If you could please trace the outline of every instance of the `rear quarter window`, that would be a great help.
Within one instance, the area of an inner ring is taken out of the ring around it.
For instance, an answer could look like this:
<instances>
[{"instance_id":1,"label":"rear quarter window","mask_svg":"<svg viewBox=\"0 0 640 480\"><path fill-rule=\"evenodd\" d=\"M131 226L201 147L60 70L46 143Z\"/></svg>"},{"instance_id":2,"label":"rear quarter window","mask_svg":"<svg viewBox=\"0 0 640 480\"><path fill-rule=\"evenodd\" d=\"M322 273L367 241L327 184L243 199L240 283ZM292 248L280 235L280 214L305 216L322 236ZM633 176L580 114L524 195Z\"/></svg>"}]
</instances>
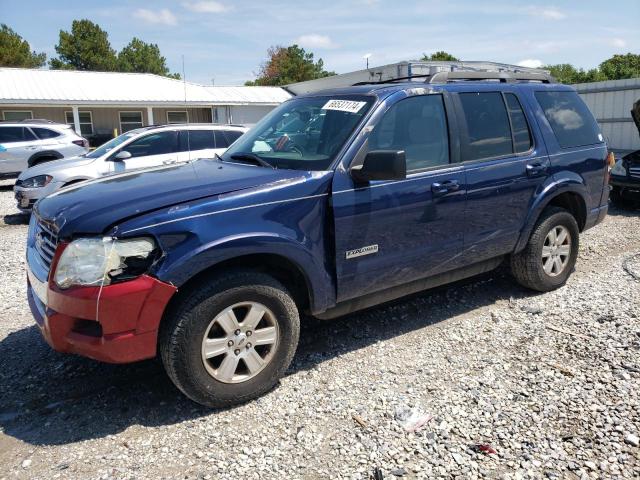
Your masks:
<instances>
[{"instance_id":1,"label":"rear quarter window","mask_svg":"<svg viewBox=\"0 0 640 480\"><path fill-rule=\"evenodd\" d=\"M60 133L50 129L44 128L35 127L31 127L33 131L37 136L38 138L42 139L46 139L55 138L61 135Z\"/></svg>"},{"instance_id":2,"label":"rear quarter window","mask_svg":"<svg viewBox=\"0 0 640 480\"><path fill-rule=\"evenodd\" d=\"M566 91L540 91L535 93L535 97L542 108L545 116L549 123L560 146L566 148L590 145L602 142L598 125L588 108L576 92Z\"/></svg>"}]
</instances>

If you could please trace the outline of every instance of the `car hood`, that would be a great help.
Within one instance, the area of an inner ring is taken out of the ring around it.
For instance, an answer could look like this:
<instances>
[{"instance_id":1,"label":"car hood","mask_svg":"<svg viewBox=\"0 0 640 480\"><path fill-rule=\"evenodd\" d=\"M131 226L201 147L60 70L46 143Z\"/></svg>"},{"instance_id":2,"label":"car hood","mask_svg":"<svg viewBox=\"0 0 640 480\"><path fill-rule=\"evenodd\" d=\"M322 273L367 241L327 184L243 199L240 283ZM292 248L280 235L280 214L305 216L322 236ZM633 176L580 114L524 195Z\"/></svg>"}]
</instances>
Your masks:
<instances>
[{"instance_id":1,"label":"car hood","mask_svg":"<svg viewBox=\"0 0 640 480\"><path fill-rule=\"evenodd\" d=\"M97 159L92 158L88 158L81 156L76 156L47 162L34 166L25 170L19 175L18 180L22 181L35 176L42 175L50 175L55 177L58 172L72 168L83 166L91 163Z\"/></svg>"},{"instance_id":2,"label":"car hood","mask_svg":"<svg viewBox=\"0 0 640 480\"><path fill-rule=\"evenodd\" d=\"M155 210L193 200L250 188L273 182L300 178L301 172L293 170L281 170L222 162L209 159L200 159L192 162L135 171L101 178L65 188L42 199L34 206L34 212L37 217L53 225L61 238L79 234L101 234L111 226L124 220Z\"/></svg>"}]
</instances>

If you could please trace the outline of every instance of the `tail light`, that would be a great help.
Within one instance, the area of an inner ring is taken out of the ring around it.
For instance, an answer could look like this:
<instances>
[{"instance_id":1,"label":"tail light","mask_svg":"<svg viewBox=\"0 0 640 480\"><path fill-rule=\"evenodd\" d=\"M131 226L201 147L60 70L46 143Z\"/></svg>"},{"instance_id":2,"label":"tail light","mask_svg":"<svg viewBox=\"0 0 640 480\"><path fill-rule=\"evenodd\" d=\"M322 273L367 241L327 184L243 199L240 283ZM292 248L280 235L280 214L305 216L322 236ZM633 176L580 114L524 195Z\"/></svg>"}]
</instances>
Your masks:
<instances>
[{"instance_id":1,"label":"tail light","mask_svg":"<svg viewBox=\"0 0 640 480\"><path fill-rule=\"evenodd\" d=\"M88 148L89 148L89 141L83 138L78 140L73 140L72 143L81 147Z\"/></svg>"}]
</instances>

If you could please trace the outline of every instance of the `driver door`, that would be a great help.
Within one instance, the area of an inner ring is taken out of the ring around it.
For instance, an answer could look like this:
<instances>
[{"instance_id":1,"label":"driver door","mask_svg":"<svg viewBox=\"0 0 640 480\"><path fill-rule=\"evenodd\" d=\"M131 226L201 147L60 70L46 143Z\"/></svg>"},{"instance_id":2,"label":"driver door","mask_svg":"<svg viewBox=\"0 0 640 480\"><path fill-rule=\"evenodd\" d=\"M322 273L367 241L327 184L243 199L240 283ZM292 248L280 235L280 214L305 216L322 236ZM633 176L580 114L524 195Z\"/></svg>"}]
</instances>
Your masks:
<instances>
[{"instance_id":1,"label":"driver door","mask_svg":"<svg viewBox=\"0 0 640 480\"><path fill-rule=\"evenodd\" d=\"M407 178L402 180L371 181L363 185L354 184L347 169L338 169L334 178L332 200L334 209L336 264L339 302L410 282L460 267L463 247L464 211L466 196L466 183L463 167L451 161L447 118L443 96L439 94L408 96L393 104L373 128L364 147L367 151L382 150L405 151L407 162Z\"/></svg>"},{"instance_id":2,"label":"driver door","mask_svg":"<svg viewBox=\"0 0 640 480\"><path fill-rule=\"evenodd\" d=\"M110 157L114 174L127 171L140 169L177 163L179 154L178 141L178 131L168 131L152 132L142 136L114 152ZM115 160L115 156L122 151L126 151L130 153L132 157L122 160Z\"/></svg>"}]
</instances>

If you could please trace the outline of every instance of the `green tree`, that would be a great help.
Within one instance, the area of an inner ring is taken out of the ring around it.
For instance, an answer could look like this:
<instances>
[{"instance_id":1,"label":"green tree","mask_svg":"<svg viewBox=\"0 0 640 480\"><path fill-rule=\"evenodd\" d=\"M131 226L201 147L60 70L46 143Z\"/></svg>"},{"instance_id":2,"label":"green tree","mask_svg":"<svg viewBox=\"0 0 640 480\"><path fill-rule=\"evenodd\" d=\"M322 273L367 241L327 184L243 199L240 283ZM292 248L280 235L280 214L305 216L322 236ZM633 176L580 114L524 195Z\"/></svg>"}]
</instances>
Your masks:
<instances>
[{"instance_id":1,"label":"green tree","mask_svg":"<svg viewBox=\"0 0 640 480\"><path fill-rule=\"evenodd\" d=\"M275 46L268 49L268 60L261 65L256 80L252 81L247 81L244 85L278 86L335 75L335 72L326 71L324 68L324 63L322 59L314 60L314 54L307 51L295 44L289 47Z\"/></svg>"},{"instance_id":2,"label":"green tree","mask_svg":"<svg viewBox=\"0 0 640 480\"><path fill-rule=\"evenodd\" d=\"M61 30L59 36L59 43L54 47L60 58L51 59L50 66L54 69L70 69L100 71L114 71L117 67L117 57L109 42L107 32L103 30L96 24L86 19L72 21L71 32Z\"/></svg>"},{"instance_id":3,"label":"green tree","mask_svg":"<svg viewBox=\"0 0 640 480\"><path fill-rule=\"evenodd\" d=\"M12 67L35 68L45 65L46 60L46 53L37 53L31 50L30 44L17 33L5 24L0 24L0 67Z\"/></svg>"},{"instance_id":4,"label":"green tree","mask_svg":"<svg viewBox=\"0 0 640 480\"><path fill-rule=\"evenodd\" d=\"M549 70L551 74L558 82L566 84L571 84L591 82L599 81L608 79L597 69L585 70L581 68L579 69L568 63L562 64L546 65L541 68Z\"/></svg>"},{"instance_id":5,"label":"green tree","mask_svg":"<svg viewBox=\"0 0 640 480\"><path fill-rule=\"evenodd\" d=\"M611 80L634 78L640 77L640 55L638 54L627 53L623 55L617 54L601 63L599 67L601 73L606 79Z\"/></svg>"},{"instance_id":6,"label":"green tree","mask_svg":"<svg viewBox=\"0 0 640 480\"><path fill-rule=\"evenodd\" d=\"M438 51L430 55L424 54L420 61L458 61L460 59L444 51Z\"/></svg>"},{"instance_id":7,"label":"green tree","mask_svg":"<svg viewBox=\"0 0 640 480\"><path fill-rule=\"evenodd\" d=\"M134 37L129 44L118 53L117 62L118 71L125 72L151 73L172 78L181 79L178 73L171 74L166 64L166 58L161 55L160 50L157 44L150 44Z\"/></svg>"}]
</instances>

